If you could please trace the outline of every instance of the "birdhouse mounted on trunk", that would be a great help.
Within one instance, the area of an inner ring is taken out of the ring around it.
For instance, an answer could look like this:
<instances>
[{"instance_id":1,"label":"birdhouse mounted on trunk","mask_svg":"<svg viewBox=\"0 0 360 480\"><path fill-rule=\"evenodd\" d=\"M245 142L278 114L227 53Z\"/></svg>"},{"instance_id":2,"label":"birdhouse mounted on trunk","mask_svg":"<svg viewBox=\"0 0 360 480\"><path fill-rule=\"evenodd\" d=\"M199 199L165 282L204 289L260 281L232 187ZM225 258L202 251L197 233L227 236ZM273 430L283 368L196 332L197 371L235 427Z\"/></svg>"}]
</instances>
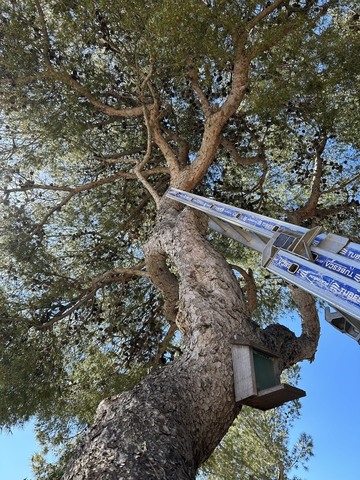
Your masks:
<instances>
[{"instance_id":1,"label":"birdhouse mounted on trunk","mask_svg":"<svg viewBox=\"0 0 360 480\"><path fill-rule=\"evenodd\" d=\"M262 410L267 410L281 405L288 401L297 399L306 395L305 391L290 385L284 383L280 383L279 358L277 354L263 347L258 346L245 341L236 335L232 344L232 349L235 395L236 401L249 406Z\"/></svg>"}]
</instances>

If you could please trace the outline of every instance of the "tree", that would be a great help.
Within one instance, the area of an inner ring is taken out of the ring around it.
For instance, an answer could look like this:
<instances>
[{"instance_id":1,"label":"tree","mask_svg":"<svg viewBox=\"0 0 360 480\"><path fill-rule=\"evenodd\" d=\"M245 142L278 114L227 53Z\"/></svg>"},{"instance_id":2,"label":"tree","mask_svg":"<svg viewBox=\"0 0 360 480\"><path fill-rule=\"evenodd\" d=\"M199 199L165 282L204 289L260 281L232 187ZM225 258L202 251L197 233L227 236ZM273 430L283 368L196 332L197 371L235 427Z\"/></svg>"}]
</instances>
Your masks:
<instances>
[{"instance_id":1,"label":"tree","mask_svg":"<svg viewBox=\"0 0 360 480\"><path fill-rule=\"evenodd\" d=\"M2 193L1 314L1 425L10 426L34 415L48 423L57 418L76 418L80 425L89 421L85 393L91 388L100 402L93 425L67 469L63 479L134 478L194 478L197 468L208 458L242 408L234 402L230 340L236 333L280 354L282 370L300 361L314 359L320 328L314 300L307 293L265 280L261 273L244 270L255 260L249 252L222 239L206 239L206 218L163 197L168 185L206 195L253 210L305 225L319 224L354 237L358 227L357 137L358 65L352 60L359 48L358 19L354 3L344 0L152 1L78 1L4 0L1 18ZM298 337L279 323L261 322L279 312L284 298L299 310L302 318L302 334ZM246 286L234 274L233 267L242 273Z\"/></svg>"},{"instance_id":2,"label":"tree","mask_svg":"<svg viewBox=\"0 0 360 480\"><path fill-rule=\"evenodd\" d=\"M264 479L285 480L289 479L300 480L298 476L293 474L294 470L301 466L307 468L306 464L313 454L313 443L311 437L303 432L290 448L289 441L289 430L292 426L294 421L300 417L300 404L298 400L286 403L279 407L265 412L246 407L242 411L210 458L201 469L202 477L208 480L233 480L238 479L245 480ZM299 374L299 366L290 369L290 377L295 383Z\"/></svg>"}]
</instances>

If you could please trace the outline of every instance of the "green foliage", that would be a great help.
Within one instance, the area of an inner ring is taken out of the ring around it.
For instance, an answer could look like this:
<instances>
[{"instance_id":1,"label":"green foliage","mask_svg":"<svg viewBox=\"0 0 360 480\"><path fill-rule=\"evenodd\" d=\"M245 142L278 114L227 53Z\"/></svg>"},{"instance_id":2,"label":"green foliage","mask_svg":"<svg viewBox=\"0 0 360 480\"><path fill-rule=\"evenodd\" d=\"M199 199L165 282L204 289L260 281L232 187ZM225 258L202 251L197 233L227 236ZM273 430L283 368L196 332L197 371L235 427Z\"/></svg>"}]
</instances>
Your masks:
<instances>
[{"instance_id":1,"label":"green foliage","mask_svg":"<svg viewBox=\"0 0 360 480\"><path fill-rule=\"evenodd\" d=\"M263 412L247 407L243 407L242 413L231 427L219 446L201 470L201 477L210 480L252 480L259 479L276 480L280 479L287 480L301 480L293 471L302 466L306 469L308 460L313 456L313 442L309 435L302 433L293 445L290 445L289 435L294 423L300 416L300 405L299 400L285 404L274 410ZM298 375L298 368L288 372L288 376L295 382Z\"/></svg>"},{"instance_id":2,"label":"green foliage","mask_svg":"<svg viewBox=\"0 0 360 480\"><path fill-rule=\"evenodd\" d=\"M183 166L192 164L202 144L206 114L199 98L199 88L214 111L223 105L232 90L235 45L247 31L245 53L252 58L244 101L222 130L222 142L209 169L195 192L247 209L308 226L323 225L325 229L358 239L359 223L358 109L359 103L359 62L354 61L359 50L358 19L355 1L286 1L258 20L273 3L263 0L148 0L48 1L2 0L0 16L0 236L0 425L7 428L36 416L40 441L46 450L56 448L62 466L74 445L70 438L87 428L101 399L129 389L154 367L154 361L170 359L181 350L174 339L160 351L169 324L162 314L163 300L144 275L142 248L154 225L156 209L144 182L140 182L133 169L146 157L149 130L143 115L120 115L118 111L147 108L149 116L154 98L159 105L157 124L164 140ZM235 427L221 452L234 473L218 473L236 479L235 467L250 479L250 472L235 459L252 454L247 442L241 442L242 452L235 444L239 430L253 443L258 425L264 430L264 438L274 439L277 451L260 451L272 463L288 469L293 455L287 451L288 416L297 415L297 407L286 407L272 414L245 413L246 423ZM211 240L230 262L252 270L257 287L257 306L253 319L264 325L293 308L285 286L259 269L259 256L223 237L211 233ZM170 183L168 164L153 135L146 179L161 197ZM47 466L42 454L35 459L37 478L59 478L58 466ZM298 452L307 452L308 438L303 436ZM123 273L134 267L137 275ZM274 428L281 423L284 436ZM264 474L258 464L256 478ZM239 281L245 292L245 282L239 275Z\"/></svg>"}]
</instances>

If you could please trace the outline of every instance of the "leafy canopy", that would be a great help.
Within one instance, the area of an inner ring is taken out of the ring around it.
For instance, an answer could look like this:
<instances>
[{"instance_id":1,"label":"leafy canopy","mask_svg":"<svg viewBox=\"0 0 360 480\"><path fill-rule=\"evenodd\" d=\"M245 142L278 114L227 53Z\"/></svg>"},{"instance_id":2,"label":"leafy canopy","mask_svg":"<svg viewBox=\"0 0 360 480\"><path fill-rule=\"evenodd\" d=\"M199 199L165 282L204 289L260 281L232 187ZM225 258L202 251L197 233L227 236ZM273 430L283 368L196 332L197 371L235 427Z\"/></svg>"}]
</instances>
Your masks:
<instances>
[{"instance_id":1,"label":"leafy canopy","mask_svg":"<svg viewBox=\"0 0 360 480\"><path fill-rule=\"evenodd\" d=\"M0 425L10 428L36 414L43 443L61 444L71 431L88 426L99 400L131 387L156 366L172 361L181 351L181 337L162 312L163 300L148 279L142 248L155 222L156 206L170 183L190 185L195 191L238 206L308 226L322 224L327 230L357 238L359 226L359 177L358 150L359 62L355 61L360 45L356 3L349 0L249 0L245 1L202 0L162 1L116 0L79 1L3 0L0 18L0 130L1 197L0 310ZM257 256L226 239L212 234L213 243L244 276L240 278L256 321L265 322L281 312L285 302L292 308L284 285L257 270ZM221 126L217 131L211 122L215 117Z\"/></svg>"}]
</instances>

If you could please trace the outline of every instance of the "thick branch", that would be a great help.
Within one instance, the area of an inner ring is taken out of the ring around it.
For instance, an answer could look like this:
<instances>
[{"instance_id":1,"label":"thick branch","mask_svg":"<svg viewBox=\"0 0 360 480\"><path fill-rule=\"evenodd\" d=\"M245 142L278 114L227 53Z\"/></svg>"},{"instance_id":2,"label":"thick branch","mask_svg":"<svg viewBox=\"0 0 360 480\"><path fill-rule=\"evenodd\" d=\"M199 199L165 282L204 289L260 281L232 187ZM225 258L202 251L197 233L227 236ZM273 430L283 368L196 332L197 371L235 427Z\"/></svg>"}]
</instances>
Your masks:
<instances>
[{"instance_id":1,"label":"thick branch","mask_svg":"<svg viewBox=\"0 0 360 480\"><path fill-rule=\"evenodd\" d=\"M203 92L199 84L198 73L195 69L196 68L192 68L189 73L189 76L191 80L192 86L194 91L198 97L203 111L206 119L207 118L212 114L212 108L209 101L206 96Z\"/></svg>"},{"instance_id":2,"label":"thick branch","mask_svg":"<svg viewBox=\"0 0 360 480\"><path fill-rule=\"evenodd\" d=\"M189 146L188 142L187 142L176 133L168 129L163 128L163 129L166 133L168 139L176 142L178 147L177 150L177 156L178 162L181 168L185 168L188 164L189 156Z\"/></svg>"},{"instance_id":3,"label":"thick branch","mask_svg":"<svg viewBox=\"0 0 360 480\"><path fill-rule=\"evenodd\" d=\"M184 169L179 178L179 184L174 186L187 190L191 190L201 180L208 170L214 159L222 138L221 133L223 128L230 118L237 110L245 94L249 70L249 60L245 53L244 44L238 40L235 50L231 89L227 98L219 110L209 116L205 121L203 139L199 150L194 162Z\"/></svg>"},{"instance_id":4,"label":"thick branch","mask_svg":"<svg viewBox=\"0 0 360 480\"><path fill-rule=\"evenodd\" d=\"M303 207L296 211L296 215L299 220L313 216L315 216L318 202L321 195L321 181L323 173L323 164L322 155L326 146L327 140L326 134L323 134L319 141L314 145L315 149L315 162L312 179L311 190L309 197L306 203Z\"/></svg>"},{"instance_id":5,"label":"thick branch","mask_svg":"<svg viewBox=\"0 0 360 480\"><path fill-rule=\"evenodd\" d=\"M168 238L172 231L178 214L178 210L169 209L167 199L161 202L161 207L158 211L158 218L157 225L150 239L144 247L144 251L146 262L146 266L151 280L163 295L164 301L164 313L170 322L174 323L177 317L179 297L179 282L176 276L170 270L167 262L168 256L162 245L163 241Z\"/></svg>"},{"instance_id":6,"label":"thick branch","mask_svg":"<svg viewBox=\"0 0 360 480\"><path fill-rule=\"evenodd\" d=\"M320 334L320 324L314 298L310 294L299 288L295 287L291 287L291 293L300 315L302 323L302 332L298 341L300 349L298 354L298 358L294 361L299 361L306 359L313 361L316 352Z\"/></svg>"},{"instance_id":7,"label":"thick branch","mask_svg":"<svg viewBox=\"0 0 360 480\"><path fill-rule=\"evenodd\" d=\"M290 287L292 296L301 317L302 325L302 332L300 337L296 337L292 331L283 325L277 323L267 326L261 333L262 339L269 348L275 351L280 355L281 359L280 370L285 369L304 359L313 360L316 352L320 334L320 324L314 298L308 293L297 287Z\"/></svg>"},{"instance_id":8,"label":"thick branch","mask_svg":"<svg viewBox=\"0 0 360 480\"><path fill-rule=\"evenodd\" d=\"M164 300L164 314L171 323L174 323L177 315L179 298L179 284L175 275L170 270L167 264L167 256L162 252L156 251L151 249L147 249L146 262L147 267L151 280L160 291L162 293Z\"/></svg>"},{"instance_id":9,"label":"thick branch","mask_svg":"<svg viewBox=\"0 0 360 480\"><path fill-rule=\"evenodd\" d=\"M176 155L163 135L159 122L160 114L159 108L154 108L149 112L148 116L148 120L151 130L154 141L159 148L165 159L169 167L170 175L172 179L177 179L180 171L179 164L178 160Z\"/></svg>"},{"instance_id":10,"label":"thick branch","mask_svg":"<svg viewBox=\"0 0 360 480\"><path fill-rule=\"evenodd\" d=\"M248 311L248 315L251 316L257 306L257 289L252 270L250 269L247 271L241 267L237 265L231 264L231 268L239 272L241 276L242 276L246 283L246 295Z\"/></svg>"}]
</instances>

